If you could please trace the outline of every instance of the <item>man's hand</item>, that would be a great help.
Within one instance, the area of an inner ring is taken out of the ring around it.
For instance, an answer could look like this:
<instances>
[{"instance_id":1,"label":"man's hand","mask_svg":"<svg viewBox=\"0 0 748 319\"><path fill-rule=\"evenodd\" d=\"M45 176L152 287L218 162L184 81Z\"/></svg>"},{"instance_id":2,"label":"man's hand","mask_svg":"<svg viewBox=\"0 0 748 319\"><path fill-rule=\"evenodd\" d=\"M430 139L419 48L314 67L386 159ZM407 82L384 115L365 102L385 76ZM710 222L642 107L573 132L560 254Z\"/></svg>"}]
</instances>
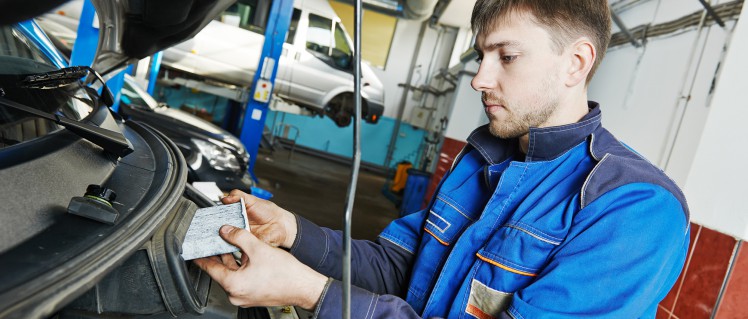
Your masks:
<instances>
[{"instance_id":1,"label":"man's hand","mask_svg":"<svg viewBox=\"0 0 748 319\"><path fill-rule=\"evenodd\" d=\"M290 249L294 242L297 232L297 226L295 216L291 213L269 201L261 199L238 190L234 190L227 196L222 199L223 204L231 204L239 202L241 198L244 198L246 209L251 231L256 237L273 246L279 246Z\"/></svg>"},{"instance_id":2,"label":"man's hand","mask_svg":"<svg viewBox=\"0 0 748 319\"><path fill-rule=\"evenodd\" d=\"M220 230L220 236L228 242L240 248L242 253L241 265L239 265L231 254L197 259L193 261L225 289L231 303L241 307L264 306L279 306L292 305L301 307L305 309L313 309L317 304L327 282L327 278L301 263L288 253L280 249L270 246L243 229L225 225Z\"/></svg>"}]
</instances>

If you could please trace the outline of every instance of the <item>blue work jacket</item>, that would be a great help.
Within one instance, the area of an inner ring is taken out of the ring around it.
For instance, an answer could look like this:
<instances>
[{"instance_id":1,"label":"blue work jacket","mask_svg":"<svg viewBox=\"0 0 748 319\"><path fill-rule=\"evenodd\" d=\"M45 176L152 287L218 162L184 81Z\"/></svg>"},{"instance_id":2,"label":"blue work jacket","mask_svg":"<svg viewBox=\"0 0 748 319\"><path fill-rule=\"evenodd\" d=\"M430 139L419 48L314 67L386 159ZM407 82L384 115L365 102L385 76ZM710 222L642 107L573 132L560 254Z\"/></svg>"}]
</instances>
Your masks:
<instances>
[{"instance_id":1,"label":"blue work jacket","mask_svg":"<svg viewBox=\"0 0 748 319\"><path fill-rule=\"evenodd\" d=\"M501 139L491 135L486 126L477 129L468 139L468 144L442 182L426 210L393 221L382 233L376 242L354 241L352 248L352 318L573 318L654 318L658 304L673 286L684 264L689 242L689 213L682 192L663 172L613 137L600 123L601 113L598 104L589 102L590 112L577 123L557 127L531 128L527 155L519 153L518 141ZM291 251L299 260L331 278L316 309L318 318L341 318L342 237L340 232L318 227L298 217L299 234Z\"/></svg>"}]
</instances>

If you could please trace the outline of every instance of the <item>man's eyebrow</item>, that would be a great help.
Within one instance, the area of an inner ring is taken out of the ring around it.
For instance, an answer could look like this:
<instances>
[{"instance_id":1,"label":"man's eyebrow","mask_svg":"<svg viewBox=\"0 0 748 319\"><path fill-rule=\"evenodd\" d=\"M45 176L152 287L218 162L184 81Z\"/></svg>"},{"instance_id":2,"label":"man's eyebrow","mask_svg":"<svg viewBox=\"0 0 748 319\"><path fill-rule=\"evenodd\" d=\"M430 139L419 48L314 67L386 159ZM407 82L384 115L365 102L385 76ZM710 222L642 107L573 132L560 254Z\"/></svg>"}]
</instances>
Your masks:
<instances>
[{"instance_id":1,"label":"man's eyebrow","mask_svg":"<svg viewBox=\"0 0 748 319\"><path fill-rule=\"evenodd\" d=\"M474 50L481 53L485 50L490 51L503 48L516 48L521 47L521 43L518 41L508 40L504 40L506 41L502 41L488 44L484 46L482 50L477 43L474 46Z\"/></svg>"}]
</instances>

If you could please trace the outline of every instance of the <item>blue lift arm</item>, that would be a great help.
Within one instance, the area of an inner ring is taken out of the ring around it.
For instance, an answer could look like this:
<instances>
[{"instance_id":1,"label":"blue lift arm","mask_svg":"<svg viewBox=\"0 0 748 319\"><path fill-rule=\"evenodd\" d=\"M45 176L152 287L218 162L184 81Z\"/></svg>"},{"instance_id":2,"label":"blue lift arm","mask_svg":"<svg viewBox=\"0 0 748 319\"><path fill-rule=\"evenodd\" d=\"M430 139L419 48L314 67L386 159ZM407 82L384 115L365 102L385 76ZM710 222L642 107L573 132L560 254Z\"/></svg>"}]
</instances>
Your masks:
<instances>
[{"instance_id":1,"label":"blue lift arm","mask_svg":"<svg viewBox=\"0 0 748 319\"><path fill-rule=\"evenodd\" d=\"M273 0L265 33L265 40L257 69L255 73L251 88L251 95L245 109L241 131L240 139L248 151L250 158L248 170L253 179L258 182L254 172L254 167L266 120L270 99L272 93L278 67L278 63L289 27L293 10L293 0Z\"/></svg>"},{"instance_id":2,"label":"blue lift arm","mask_svg":"<svg viewBox=\"0 0 748 319\"><path fill-rule=\"evenodd\" d=\"M154 96L154 92L158 74L161 64L163 53L161 50L152 56L151 59L148 84L147 91L151 96Z\"/></svg>"},{"instance_id":3,"label":"blue lift arm","mask_svg":"<svg viewBox=\"0 0 748 319\"><path fill-rule=\"evenodd\" d=\"M77 37L71 53L71 65L74 66L80 65L91 66L97 49L99 34L98 28L95 28L93 23L96 15L94 7L90 0L85 0L80 17L77 33ZM107 82L107 86L113 94L114 99L114 103L112 107L113 111L117 112L121 95L121 90L124 85L124 74L129 70L123 70L118 74L111 78Z\"/></svg>"}]
</instances>

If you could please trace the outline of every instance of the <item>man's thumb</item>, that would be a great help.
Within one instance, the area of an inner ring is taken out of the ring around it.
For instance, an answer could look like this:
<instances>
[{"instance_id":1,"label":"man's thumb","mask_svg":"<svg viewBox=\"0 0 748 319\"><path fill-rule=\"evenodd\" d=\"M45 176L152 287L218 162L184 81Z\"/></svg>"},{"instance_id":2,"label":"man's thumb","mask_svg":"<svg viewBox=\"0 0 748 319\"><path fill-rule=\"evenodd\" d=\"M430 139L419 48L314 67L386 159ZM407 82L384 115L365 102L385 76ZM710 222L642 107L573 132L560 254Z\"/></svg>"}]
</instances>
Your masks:
<instances>
[{"instance_id":1,"label":"man's thumb","mask_svg":"<svg viewBox=\"0 0 748 319\"><path fill-rule=\"evenodd\" d=\"M250 232L244 229L229 225L224 225L219 229L219 234L226 242L235 246L239 248L243 253L247 254L251 254L252 250L253 242L258 240Z\"/></svg>"}]
</instances>

